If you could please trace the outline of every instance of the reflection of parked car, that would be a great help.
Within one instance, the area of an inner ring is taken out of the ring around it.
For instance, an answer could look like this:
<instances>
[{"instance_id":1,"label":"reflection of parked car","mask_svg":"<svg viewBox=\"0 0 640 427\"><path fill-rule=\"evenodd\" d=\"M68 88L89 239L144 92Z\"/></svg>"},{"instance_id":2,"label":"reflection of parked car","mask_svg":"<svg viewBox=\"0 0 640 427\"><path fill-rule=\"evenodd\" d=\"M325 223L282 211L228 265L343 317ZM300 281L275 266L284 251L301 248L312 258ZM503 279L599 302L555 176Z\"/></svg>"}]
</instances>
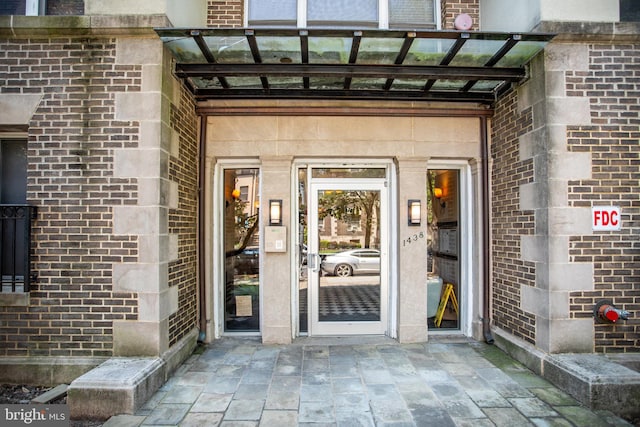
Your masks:
<instances>
[{"instance_id":1,"label":"reflection of parked car","mask_svg":"<svg viewBox=\"0 0 640 427\"><path fill-rule=\"evenodd\" d=\"M344 277L359 274L375 274L380 272L380 251L373 249L354 249L326 256L321 263L321 269L328 274Z\"/></svg>"},{"instance_id":2,"label":"reflection of parked car","mask_svg":"<svg viewBox=\"0 0 640 427\"><path fill-rule=\"evenodd\" d=\"M234 270L235 274L259 274L259 247L247 247L239 254L235 256L234 263Z\"/></svg>"}]
</instances>

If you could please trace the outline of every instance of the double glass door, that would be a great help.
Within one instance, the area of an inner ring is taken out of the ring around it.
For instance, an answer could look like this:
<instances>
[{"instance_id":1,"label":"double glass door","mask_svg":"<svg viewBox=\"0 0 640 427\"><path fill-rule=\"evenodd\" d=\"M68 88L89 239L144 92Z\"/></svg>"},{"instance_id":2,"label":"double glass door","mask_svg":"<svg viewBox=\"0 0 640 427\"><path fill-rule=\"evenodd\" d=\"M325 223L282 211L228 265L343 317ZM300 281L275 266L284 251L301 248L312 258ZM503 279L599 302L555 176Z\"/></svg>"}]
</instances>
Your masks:
<instances>
[{"instance_id":1,"label":"double glass door","mask_svg":"<svg viewBox=\"0 0 640 427\"><path fill-rule=\"evenodd\" d=\"M385 334L387 327L388 285L388 197L385 179L373 178L358 179L330 178L312 179L309 187L308 234L307 260L309 335Z\"/></svg>"}]
</instances>

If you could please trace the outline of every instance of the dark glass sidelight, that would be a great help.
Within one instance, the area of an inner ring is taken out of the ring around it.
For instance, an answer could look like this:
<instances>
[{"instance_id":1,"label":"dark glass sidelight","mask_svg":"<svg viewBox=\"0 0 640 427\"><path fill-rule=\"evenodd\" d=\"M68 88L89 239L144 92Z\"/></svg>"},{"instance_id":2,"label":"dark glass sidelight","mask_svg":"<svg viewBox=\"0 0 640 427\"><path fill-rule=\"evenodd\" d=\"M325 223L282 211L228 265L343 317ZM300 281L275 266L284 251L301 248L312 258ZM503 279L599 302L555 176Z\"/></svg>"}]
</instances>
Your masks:
<instances>
[{"instance_id":1,"label":"dark glass sidelight","mask_svg":"<svg viewBox=\"0 0 640 427\"><path fill-rule=\"evenodd\" d=\"M260 331L260 257L259 212L260 205L259 194L259 169L228 169L224 171L224 189L225 201L224 218L225 284L224 291L225 331L252 332Z\"/></svg>"},{"instance_id":2,"label":"dark glass sidelight","mask_svg":"<svg viewBox=\"0 0 640 427\"><path fill-rule=\"evenodd\" d=\"M30 278L31 219L35 216L35 208L27 205L27 142L23 140L2 140L0 144L0 271L1 287L0 292L29 292Z\"/></svg>"}]
</instances>

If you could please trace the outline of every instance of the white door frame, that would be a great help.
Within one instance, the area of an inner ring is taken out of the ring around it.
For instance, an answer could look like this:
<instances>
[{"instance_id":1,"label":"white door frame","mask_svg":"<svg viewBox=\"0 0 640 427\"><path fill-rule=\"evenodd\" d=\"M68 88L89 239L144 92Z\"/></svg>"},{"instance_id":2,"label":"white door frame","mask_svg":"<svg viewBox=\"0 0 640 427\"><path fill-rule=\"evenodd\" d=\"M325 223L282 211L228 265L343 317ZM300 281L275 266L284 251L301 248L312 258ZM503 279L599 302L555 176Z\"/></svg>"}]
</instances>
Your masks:
<instances>
[{"instance_id":1,"label":"white door frame","mask_svg":"<svg viewBox=\"0 0 640 427\"><path fill-rule=\"evenodd\" d=\"M385 168L387 177L379 179L383 184L387 199L386 207L382 216L386 215L389 226L385 231L385 251L387 261L383 272L386 285L384 300L386 307L386 318L381 333L393 338L397 338L397 289L398 283L397 276L390 267L398 264L398 256L397 251L389 250L397 245L397 233L391 232L392 224L397 224L398 211L392 207L392 201L397 199L397 190L395 186L396 166L391 159L360 159L354 158L347 161L337 162L329 160L309 159L299 159L292 164L293 171L292 176L297 177L292 181L291 196L292 217L296 217L299 211L298 198L299 184L297 171L301 168L307 168L307 186L311 185L313 168L333 167L338 168ZM299 326L300 301L298 297L299 275L295 273L292 277L292 339L307 333L300 333ZM297 241L300 231L300 224L292 224L290 237L292 242ZM292 250L292 262L296 262L300 254ZM309 189L307 189L307 198L305 202L309 207ZM330 181L337 181L344 182L340 179L330 179ZM309 335L315 333L309 328ZM376 179L366 179L366 181L376 181ZM312 181L319 181L318 177Z\"/></svg>"}]
</instances>

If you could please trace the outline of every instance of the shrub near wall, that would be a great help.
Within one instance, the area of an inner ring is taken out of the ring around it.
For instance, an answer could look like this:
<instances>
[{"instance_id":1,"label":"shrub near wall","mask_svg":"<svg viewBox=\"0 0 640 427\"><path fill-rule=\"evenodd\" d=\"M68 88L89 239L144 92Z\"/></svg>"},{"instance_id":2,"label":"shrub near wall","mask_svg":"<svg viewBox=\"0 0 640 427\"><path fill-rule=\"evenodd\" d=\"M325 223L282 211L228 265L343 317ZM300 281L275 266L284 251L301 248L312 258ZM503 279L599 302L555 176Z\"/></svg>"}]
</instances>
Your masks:
<instances>
[{"instance_id":1,"label":"shrub near wall","mask_svg":"<svg viewBox=\"0 0 640 427\"><path fill-rule=\"evenodd\" d=\"M621 231L609 232L598 232L585 236L575 236L570 239L570 254L572 261L592 263L594 267L594 291L574 292L570 295L571 315L575 318L593 318L593 307L601 299L611 299L617 307L630 311L630 319L614 325L595 324L595 351L600 352L640 352L640 85L640 44L594 44L589 46L589 72L567 72L567 95L572 96L589 97L591 106L592 126L568 127L567 132L568 151L589 152L592 158L592 177L588 180L569 181L569 206L581 207L602 206L620 206L623 220Z\"/></svg>"},{"instance_id":2,"label":"shrub near wall","mask_svg":"<svg viewBox=\"0 0 640 427\"><path fill-rule=\"evenodd\" d=\"M112 288L113 263L137 262L138 244L136 236L112 235L113 206L137 204L138 189L136 179L113 178L113 153L114 149L138 147L139 123L115 121L114 100L116 92L141 91L141 67L136 65L115 65L115 38L53 38L0 40L0 94L36 94L42 97L29 125L28 136L28 203L38 207L38 215L33 228L33 273L37 275L28 307L0 307L0 356L111 356L113 347L112 320L136 320L138 303L136 293L113 293Z\"/></svg>"}]
</instances>

